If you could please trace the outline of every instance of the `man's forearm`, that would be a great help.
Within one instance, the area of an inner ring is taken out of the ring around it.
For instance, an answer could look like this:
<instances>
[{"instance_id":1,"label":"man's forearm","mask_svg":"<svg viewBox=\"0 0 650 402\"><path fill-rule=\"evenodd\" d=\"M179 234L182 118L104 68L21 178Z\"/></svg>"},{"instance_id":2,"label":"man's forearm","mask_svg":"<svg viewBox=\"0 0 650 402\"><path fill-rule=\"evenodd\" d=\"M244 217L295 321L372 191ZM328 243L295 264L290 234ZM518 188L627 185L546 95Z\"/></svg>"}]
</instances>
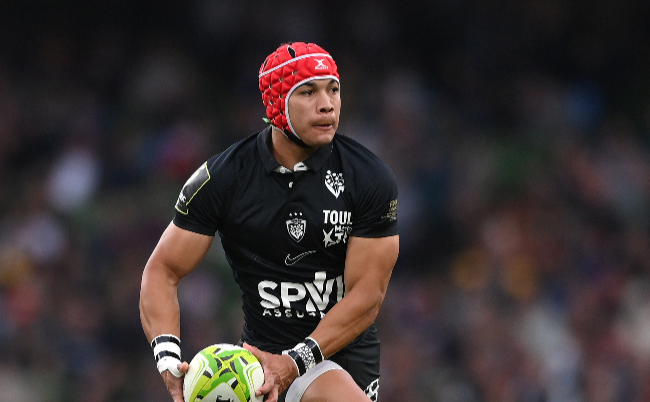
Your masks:
<instances>
[{"instance_id":1,"label":"man's forearm","mask_svg":"<svg viewBox=\"0 0 650 402\"><path fill-rule=\"evenodd\" d=\"M319 345L323 354L326 358L337 352L351 342L370 326L375 320L385 296L392 271L396 261L399 249L399 237L396 235L382 238L365 238L351 237L349 241L345 272L345 282L346 294L323 318L311 336Z\"/></svg>"},{"instance_id":2,"label":"man's forearm","mask_svg":"<svg viewBox=\"0 0 650 402\"><path fill-rule=\"evenodd\" d=\"M180 309L177 296L177 281L169 275L164 274L165 270L163 270L151 263L146 266L143 274L140 299L140 315L143 328L149 342L156 336L162 334L172 334L176 336L180 336Z\"/></svg>"},{"instance_id":3,"label":"man's forearm","mask_svg":"<svg viewBox=\"0 0 650 402\"><path fill-rule=\"evenodd\" d=\"M334 354L351 342L370 326L375 321L380 307L383 300L383 296L379 294L375 295L362 294L361 292L350 292L325 315L311 336L317 341L325 358Z\"/></svg>"}]
</instances>

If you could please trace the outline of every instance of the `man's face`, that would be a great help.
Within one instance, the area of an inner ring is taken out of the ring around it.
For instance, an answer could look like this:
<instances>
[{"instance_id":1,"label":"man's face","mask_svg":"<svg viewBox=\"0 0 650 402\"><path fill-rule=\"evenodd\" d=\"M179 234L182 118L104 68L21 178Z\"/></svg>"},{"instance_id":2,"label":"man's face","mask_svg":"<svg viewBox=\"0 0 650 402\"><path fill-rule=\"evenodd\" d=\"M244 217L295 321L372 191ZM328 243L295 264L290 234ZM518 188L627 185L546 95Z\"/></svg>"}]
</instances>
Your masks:
<instances>
[{"instance_id":1,"label":"man's face","mask_svg":"<svg viewBox=\"0 0 650 402\"><path fill-rule=\"evenodd\" d=\"M341 103L338 81L331 79L314 79L296 88L288 99L288 109L290 122L294 130L305 144L317 147L331 142L338 127Z\"/></svg>"}]
</instances>

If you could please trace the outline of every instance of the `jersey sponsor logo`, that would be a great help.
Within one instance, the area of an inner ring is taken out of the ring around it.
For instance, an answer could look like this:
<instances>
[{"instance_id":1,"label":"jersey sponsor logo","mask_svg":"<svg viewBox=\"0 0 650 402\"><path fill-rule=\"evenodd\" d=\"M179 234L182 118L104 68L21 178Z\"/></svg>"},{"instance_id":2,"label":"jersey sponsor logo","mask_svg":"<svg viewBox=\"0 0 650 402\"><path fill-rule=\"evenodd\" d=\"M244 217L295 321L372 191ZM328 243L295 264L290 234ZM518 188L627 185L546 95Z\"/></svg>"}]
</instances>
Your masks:
<instances>
[{"instance_id":1,"label":"jersey sponsor logo","mask_svg":"<svg viewBox=\"0 0 650 402\"><path fill-rule=\"evenodd\" d=\"M328 170L325 178L325 184L329 191L337 198L344 190L344 181L342 173L334 173Z\"/></svg>"},{"instance_id":2,"label":"jersey sponsor logo","mask_svg":"<svg viewBox=\"0 0 650 402\"><path fill-rule=\"evenodd\" d=\"M342 300L344 293L343 275L328 279L325 271L320 271L315 273L313 282L282 282L278 283L270 280L261 281L258 285L258 290L261 300L260 304L264 309L261 315L272 317L303 318L307 316L322 318L330 305ZM336 293L333 292L336 284Z\"/></svg>"},{"instance_id":3,"label":"jersey sponsor logo","mask_svg":"<svg viewBox=\"0 0 650 402\"><path fill-rule=\"evenodd\" d=\"M324 218L324 224L330 224L351 225L352 223L352 213L348 211L323 210Z\"/></svg>"},{"instance_id":4,"label":"jersey sponsor logo","mask_svg":"<svg viewBox=\"0 0 650 402\"><path fill-rule=\"evenodd\" d=\"M316 252L316 250L309 250L311 251L304 252L294 257L291 257L289 253L285 258L285 265L290 266L294 264L300 260L301 259L307 256Z\"/></svg>"},{"instance_id":5,"label":"jersey sponsor logo","mask_svg":"<svg viewBox=\"0 0 650 402\"><path fill-rule=\"evenodd\" d=\"M290 219L286 221L286 226L289 234L296 242L300 242L303 238L306 231L306 227L307 223L305 219L301 219L302 213L300 212L295 212L290 214Z\"/></svg>"},{"instance_id":6,"label":"jersey sponsor logo","mask_svg":"<svg viewBox=\"0 0 650 402\"><path fill-rule=\"evenodd\" d=\"M184 185L180 193L177 201L175 207L180 213L187 215L189 211L188 205L201 188L210 180L210 176L206 162L194 172Z\"/></svg>"},{"instance_id":7,"label":"jersey sponsor logo","mask_svg":"<svg viewBox=\"0 0 650 402\"><path fill-rule=\"evenodd\" d=\"M328 231L323 228L323 233L324 237L323 241L326 248L341 243L346 243L352 228L352 213L348 211L323 210L324 218L324 224L334 226Z\"/></svg>"}]
</instances>

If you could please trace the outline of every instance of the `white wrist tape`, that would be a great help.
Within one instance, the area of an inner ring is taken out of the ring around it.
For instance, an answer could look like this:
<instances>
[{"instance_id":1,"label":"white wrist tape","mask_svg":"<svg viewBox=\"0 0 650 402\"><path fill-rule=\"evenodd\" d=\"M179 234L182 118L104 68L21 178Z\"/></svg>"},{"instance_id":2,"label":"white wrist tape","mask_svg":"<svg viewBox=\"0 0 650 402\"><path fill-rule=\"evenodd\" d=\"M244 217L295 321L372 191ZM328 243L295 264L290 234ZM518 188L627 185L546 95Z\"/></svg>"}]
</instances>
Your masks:
<instances>
[{"instance_id":1,"label":"white wrist tape","mask_svg":"<svg viewBox=\"0 0 650 402\"><path fill-rule=\"evenodd\" d=\"M168 356L162 358L158 360L157 365L158 371L162 374L166 369L173 375L178 378L182 377L184 375L178 369L178 364L182 364L180 360Z\"/></svg>"},{"instance_id":2,"label":"white wrist tape","mask_svg":"<svg viewBox=\"0 0 650 402\"><path fill-rule=\"evenodd\" d=\"M175 377L181 377L184 375L179 371L177 366L181 363L181 358L180 339L174 335L168 334L164 334L158 336L152 340L151 344L157 364L158 371L162 374L165 370L169 370Z\"/></svg>"}]
</instances>

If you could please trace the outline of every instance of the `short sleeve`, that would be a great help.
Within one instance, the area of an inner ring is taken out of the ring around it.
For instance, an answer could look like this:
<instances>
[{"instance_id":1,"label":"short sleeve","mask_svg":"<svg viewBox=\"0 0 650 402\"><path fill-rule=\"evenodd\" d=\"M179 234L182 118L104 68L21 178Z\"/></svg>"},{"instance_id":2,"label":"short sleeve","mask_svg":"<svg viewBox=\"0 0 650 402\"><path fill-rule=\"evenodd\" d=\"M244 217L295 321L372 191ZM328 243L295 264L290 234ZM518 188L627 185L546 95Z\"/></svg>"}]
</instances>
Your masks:
<instances>
[{"instance_id":1,"label":"short sleeve","mask_svg":"<svg viewBox=\"0 0 650 402\"><path fill-rule=\"evenodd\" d=\"M364 237L384 237L398 234L397 215L398 192L396 179L392 171L385 165L380 165L380 167L365 179L360 181L360 191L358 197L358 202L356 208L356 219L352 226L351 236Z\"/></svg>"},{"instance_id":2,"label":"short sleeve","mask_svg":"<svg viewBox=\"0 0 650 402\"><path fill-rule=\"evenodd\" d=\"M217 193L214 189L214 180L209 169L209 164L207 161L193 173L182 188L175 205L175 215L173 221L176 226L194 232L210 236L214 236L219 227L219 218L218 213L220 204Z\"/></svg>"}]
</instances>

